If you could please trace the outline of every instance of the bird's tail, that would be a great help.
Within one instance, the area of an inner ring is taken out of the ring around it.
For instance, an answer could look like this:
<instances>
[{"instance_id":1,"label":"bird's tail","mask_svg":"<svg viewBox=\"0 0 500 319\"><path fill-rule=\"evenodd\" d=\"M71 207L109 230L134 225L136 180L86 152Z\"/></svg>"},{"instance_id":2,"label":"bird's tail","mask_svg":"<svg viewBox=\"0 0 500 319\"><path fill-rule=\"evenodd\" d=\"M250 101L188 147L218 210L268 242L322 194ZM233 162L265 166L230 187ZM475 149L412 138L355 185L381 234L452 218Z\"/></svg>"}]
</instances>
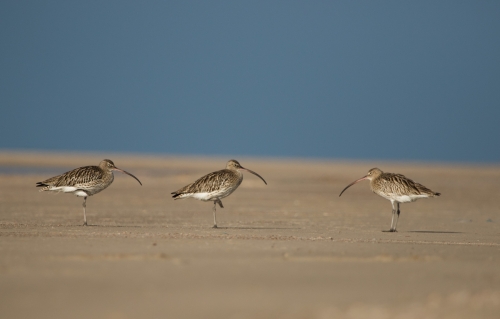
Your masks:
<instances>
[{"instance_id":1,"label":"bird's tail","mask_svg":"<svg viewBox=\"0 0 500 319\"><path fill-rule=\"evenodd\" d=\"M51 186L42 182L37 182L36 185L36 187L44 187L38 191L42 192L45 191L50 190Z\"/></svg>"},{"instance_id":2,"label":"bird's tail","mask_svg":"<svg viewBox=\"0 0 500 319\"><path fill-rule=\"evenodd\" d=\"M180 199L183 197L179 197L183 194L181 193L173 192L170 194L173 194L172 198L176 199Z\"/></svg>"},{"instance_id":3,"label":"bird's tail","mask_svg":"<svg viewBox=\"0 0 500 319\"><path fill-rule=\"evenodd\" d=\"M433 196L439 196L442 194L437 192L433 194L435 195Z\"/></svg>"}]
</instances>

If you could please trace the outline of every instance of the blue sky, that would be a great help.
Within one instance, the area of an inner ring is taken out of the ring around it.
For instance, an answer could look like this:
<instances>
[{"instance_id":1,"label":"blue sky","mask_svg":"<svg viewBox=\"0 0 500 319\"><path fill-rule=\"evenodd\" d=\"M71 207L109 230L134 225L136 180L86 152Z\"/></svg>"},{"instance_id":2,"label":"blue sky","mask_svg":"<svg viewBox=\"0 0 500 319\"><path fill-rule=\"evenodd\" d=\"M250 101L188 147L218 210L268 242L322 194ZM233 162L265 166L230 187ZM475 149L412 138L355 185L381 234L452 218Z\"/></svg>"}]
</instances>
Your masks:
<instances>
[{"instance_id":1,"label":"blue sky","mask_svg":"<svg viewBox=\"0 0 500 319\"><path fill-rule=\"evenodd\" d=\"M145 1L2 1L0 5L0 149L150 153L164 154L293 157L443 161L500 163L500 1Z\"/></svg>"}]
</instances>

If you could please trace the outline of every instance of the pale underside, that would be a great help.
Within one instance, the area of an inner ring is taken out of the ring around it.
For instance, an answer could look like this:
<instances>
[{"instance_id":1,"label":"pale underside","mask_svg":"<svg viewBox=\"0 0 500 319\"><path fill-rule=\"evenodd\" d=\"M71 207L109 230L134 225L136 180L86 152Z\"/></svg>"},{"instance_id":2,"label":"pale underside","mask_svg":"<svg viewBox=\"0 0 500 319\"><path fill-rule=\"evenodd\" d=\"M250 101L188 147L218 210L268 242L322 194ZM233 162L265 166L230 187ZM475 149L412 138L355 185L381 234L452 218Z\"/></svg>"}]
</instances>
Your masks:
<instances>
[{"instance_id":1,"label":"pale underside","mask_svg":"<svg viewBox=\"0 0 500 319\"><path fill-rule=\"evenodd\" d=\"M400 195L392 193L388 193L374 192L378 195L382 197L391 201L402 203L413 202L421 198L426 198L431 197L427 194L422 194L416 195L418 194L406 195Z\"/></svg>"},{"instance_id":2,"label":"pale underside","mask_svg":"<svg viewBox=\"0 0 500 319\"><path fill-rule=\"evenodd\" d=\"M178 198L182 199L187 198L194 198L198 200L205 201L213 201L215 200L224 198L230 195L236 188L226 188L226 189L210 192L185 193L179 196Z\"/></svg>"},{"instance_id":3,"label":"pale underside","mask_svg":"<svg viewBox=\"0 0 500 319\"><path fill-rule=\"evenodd\" d=\"M47 189L48 191L59 192L68 193L72 193L77 196L82 197L92 196L89 193L84 190L84 189L73 186L63 186L61 187L50 187Z\"/></svg>"}]
</instances>

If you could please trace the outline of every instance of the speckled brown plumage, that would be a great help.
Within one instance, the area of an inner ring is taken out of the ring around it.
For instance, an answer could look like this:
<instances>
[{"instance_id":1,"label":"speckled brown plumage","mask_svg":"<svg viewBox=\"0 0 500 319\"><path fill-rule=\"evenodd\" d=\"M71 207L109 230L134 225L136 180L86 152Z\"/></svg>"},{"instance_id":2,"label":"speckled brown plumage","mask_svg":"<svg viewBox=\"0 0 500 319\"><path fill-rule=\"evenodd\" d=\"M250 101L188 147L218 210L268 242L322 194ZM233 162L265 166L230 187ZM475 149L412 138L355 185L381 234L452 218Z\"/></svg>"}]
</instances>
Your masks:
<instances>
[{"instance_id":1,"label":"speckled brown plumage","mask_svg":"<svg viewBox=\"0 0 500 319\"><path fill-rule=\"evenodd\" d=\"M41 187L40 192L49 191L72 193L77 196L84 197L83 207L84 215L84 225L87 225L86 216L86 201L87 197L97 194L108 187L113 182L114 178L113 172L114 170L122 172L129 175L135 179L142 185L142 183L133 175L116 167L112 161L108 159L106 159L100 162L99 166L86 166L75 169L62 174L37 183L36 186Z\"/></svg>"},{"instance_id":2,"label":"speckled brown plumage","mask_svg":"<svg viewBox=\"0 0 500 319\"><path fill-rule=\"evenodd\" d=\"M227 169L222 170L210 173L200 178L194 182L172 193L174 194L173 198L178 199L190 196L197 193L209 193L214 195L206 200L208 201L216 198L220 199L228 196L240 185L243 179L243 174L239 171Z\"/></svg>"},{"instance_id":3,"label":"speckled brown plumage","mask_svg":"<svg viewBox=\"0 0 500 319\"><path fill-rule=\"evenodd\" d=\"M400 213L400 203L408 202L412 202L420 198L440 196L440 193L435 192L426 187L421 184L417 183L401 174L385 173L378 168L374 168L369 171L367 175L355 181L344 188L339 196L348 188L358 182L365 180L370 180L370 187L373 192L380 196L390 200L393 208L392 212L393 214L390 231L395 232L396 231L397 223Z\"/></svg>"},{"instance_id":4,"label":"speckled brown plumage","mask_svg":"<svg viewBox=\"0 0 500 319\"><path fill-rule=\"evenodd\" d=\"M42 182L37 182L37 187L44 187L39 191L50 191L58 187L75 187L91 196L98 193L108 187L114 181L114 176L111 170L106 169L105 165L107 164L106 160L101 162L100 166L88 166L77 168L60 175L48 179Z\"/></svg>"},{"instance_id":5,"label":"speckled brown plumage","mask_svg":"<svg viewBox=\"0 0 500 319\"><path fill-rule=\"evenodd\" d=\"M235 160L229 160L225 169L210 173L200 178L194 182L183 187L176 191L171 193L174 199L193 198L204 201L213 201L214 203L213 209L214 219L214 228L217 228L216 217L216 204L223 208L221 199L226 197L236 190L243 180L243 173L239 170L245 170L257 176L263 180L266 185L267 183L260 175L248 169L244 168Z\"/></svg>"},{"instance_id":6,"label":"speckled brown plumage","mask_svg":"<svg viewBox=\"0 0 500 319\"><path fill-rule=\"evenodd\" d=\"M377 168L372 169L374 178L370 182L370 186L373 192L380 195L384 197L393 195L393 194L401 196L408 195L428 195L428 197L432 197L441 195L438 193L434 192L423 185L415 182L401 174L389 173L383 172ZM381 195L384 194L385 196Z\"/></svg>"}]
</instances>

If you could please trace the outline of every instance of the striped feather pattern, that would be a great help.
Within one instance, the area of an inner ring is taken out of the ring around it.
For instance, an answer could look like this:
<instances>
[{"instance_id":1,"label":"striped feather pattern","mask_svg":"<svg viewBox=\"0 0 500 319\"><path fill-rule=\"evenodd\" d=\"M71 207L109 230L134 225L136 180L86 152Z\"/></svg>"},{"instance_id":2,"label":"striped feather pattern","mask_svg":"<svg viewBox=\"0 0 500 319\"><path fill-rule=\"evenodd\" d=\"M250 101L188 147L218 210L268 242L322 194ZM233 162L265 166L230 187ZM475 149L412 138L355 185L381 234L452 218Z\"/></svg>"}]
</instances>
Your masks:
<instances>
[{"instance_id":1,"label":"striped feather pattern","mask_svg":"<svg viewBox=\"0 0 500 319\"><path fill-rule=\"evenodd\" d=\"M64 186L69 188L73 187L77 190L83 190L90 196L100 192L109 186L113 182L114 178L112 171L100 167L101 166L88 166L77 168L60 175L48 179L42 182L38 182L36 186L39 187L44 187L39 191L64 191ZM105 164L100 163L104 166Z\"/></svg>"},{"instance_id":2,"label":"striped feather pattern","mask_svg":"<svg viewBox=\"0 0 500 319\"><path fill-rule=\"evenodd\" d=\"M416 195L426 195L430 197L438 196L441 194L434 192L421 184L417 183L401 174L387 173L383 173L372 180L370 184L372 190L376 193L380 195L384 194L387 195L407 196Z\"/></svg>"},{"instance_id":3,"label":"striped feather pattern","mask_svg":"<svg viewBox=\"0 0 500 319\"><path fill-rule=\"evenodd\" d=\"M200 178L194 182L171 193L175 199L190 197L194 194L205 193L210 194L210 198L205 200L220 199L229 196L241 183L243 179L243 174L236 170L225 169L210 173Z\"/></svg>"}]
</instances>

